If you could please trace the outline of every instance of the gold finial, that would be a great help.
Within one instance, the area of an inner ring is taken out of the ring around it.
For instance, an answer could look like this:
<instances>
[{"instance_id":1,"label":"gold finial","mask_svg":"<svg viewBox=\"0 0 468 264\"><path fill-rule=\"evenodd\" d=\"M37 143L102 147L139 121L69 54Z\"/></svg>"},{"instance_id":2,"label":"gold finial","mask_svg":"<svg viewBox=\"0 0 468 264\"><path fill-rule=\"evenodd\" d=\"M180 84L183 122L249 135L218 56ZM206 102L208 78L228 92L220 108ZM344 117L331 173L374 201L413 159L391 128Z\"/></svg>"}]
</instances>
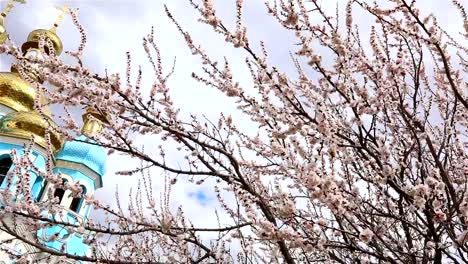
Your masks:
<instances>
[{"instance_id":1,"label":"gold finial","mask_svg":"<svg viewBox=\"0 0 468 264\"><path fill-rule=\"evenodd\" d=\"M44 35L46 39L50 40L54 47L56 56L60 55L63 50L63 45L60 39L56 33L57 28L64 18L65 14L69 13L68 7L64 6L55 6L60 11L59 15L53 25L49 30L43 29L37 29L31 32L28 37L27 42L23 44L22 49L24 55L31 48L37 49L38 45L41 35Z\"/></svg>"},{"instance_id":2,"label":"gold finial","mask_svg":"<svg viewBox=\"0 0 468 264\"><path fill-rule=\"evenodd\" d=\"M69 8L66 6L61 6L57 5L54 7L60 11L60 12L56 20L53 25L53 27L49 30L55 33L57 28L63 20L65 16L65 15L69 13Z\"/></svg>"},{"instance_id":3,"label":"gold finial","mask_svg":"<svg viewBox=\"0 0 468 264\"><path fill-rule=\"evenodd\" d=\"M15 3L15 2L23 4L27 3L26 2L25 0L10 0L7 4L7 5L4 11L1 12L1 15L4 19L11 10L14 7Z\"/></svg>"},{"instance_id":4,"label":"gold finial","mask_svg":"<svg viewBox=\"0 0 468 264\"><path fill-rule=\"evenodd\" d=\"M6 8L0 13L0 44L5 43L8 37L7 38L7 33L4 25L4 21L7 15L15 5L15 2L23 4L27 3L24 1L26 0L10 0L7 4Z\"/></svg>"},{"instance_id":5,"label":"gold finial","mask_svg":"<svg viewBox=\"0 0 468 264\"><path fill-rule=\"evenodd\" d=\"M103 129L104 128L104 124L107 123L105 116L104 116L94 109L90 107L88 107L85 112L82 116L83 120L82 134L89 137L92 136L98 135Z\"/></svg>"}]
</instances>

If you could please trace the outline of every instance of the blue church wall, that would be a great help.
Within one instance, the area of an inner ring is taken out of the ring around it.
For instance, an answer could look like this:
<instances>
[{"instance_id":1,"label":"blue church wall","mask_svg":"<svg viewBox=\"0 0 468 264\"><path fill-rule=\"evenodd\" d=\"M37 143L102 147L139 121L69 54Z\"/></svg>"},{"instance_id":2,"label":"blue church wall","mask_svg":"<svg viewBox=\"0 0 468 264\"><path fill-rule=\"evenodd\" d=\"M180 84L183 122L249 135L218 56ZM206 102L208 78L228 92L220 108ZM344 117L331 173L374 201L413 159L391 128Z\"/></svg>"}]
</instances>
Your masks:
<instances>
[{"instance_id":1,"label":"blue church wall","mask_svg":"<svg viewBox=\"0 0 468 264\"><path fill-rule=\"evenodd\" d=\"M38 237L47 247L55 249L61 251L63 245L65 244L66 249L65 253L81 256L85 256L89 251L89 245L85 244L82 236L78 235L72 235L66 238L65 238L68 234L67 230L59 226L55 226L47 229L48 230L42 230L38 231ZM54 235L58 233L59 234L59 238L52 241L47 242L43 239L45 235L49 237Z\"/></svg>"},{"instance_id":2,"label":"blue church wall","mask_svg":"<svg viewBox=\"0 0 468 264\"><path fill-rule=\"evenodd\" d=\"M88 188L95 189L95 183L91 178L84 174L79 171L74 170L65 168L55 168L54 171L56 174L61 173L69 175L74 181L78 181ZM45 181L39 176L35 172L31 171L30 174L31 175L30 179L31 192L34 199L38 200L44 189ZM22 155L24 150L23 146L11 144L0 142L0 158L2 157L9 156L12 149L16 149L18 155ZM29 158L33 161L34 166L44 173L46 164L46 159L42 155L37 152L33 151ZM0 184L0 189L5 188L6 184L6 179ZM13 182L16 182L17 179L13 178Z\"/></svg>"},{"instance_id":3,"label":"blue church wall","mask_svg":"<svg viewBox=\"0 0 468 264\"><path fill-rule=\"evenodd\" d=\"M89 246L85 244L82 236L80 235L73 234L69 236L69 232L61 226L57 225L49 228L38 231L38 238L47 246L54 249L61 251L63 245L66 244L66 253L73 254L82 256L86 255L89 250ZM55 220L68 223L75 225L79 224L78 223L78 219L71 213L69 212L61 217L56 216ZM45 242L48 240L45 238L53 236L58 234L58 238L53 241Z\"/></svg>"},{"instance_id":4,"label":"blue church wall","mask_svg":"<svg viewBox=\"0 0 468 264\"><path fill-rule=\"evenodd\" d=\"M89 250L89 246L84 243L82 236L74 234L66 239L63 239L69 235L67 230L61 226L57 225L46 229L38 231L38 237L42 240L44 236L49 237L58 234L58 239L54 241L46 242L43 240L46 246L60 251L65 244L67 254L68 253L82 256L86 255ZM77 181L87 188L92 188L94 191L95 183L91 178L79 171L71 169L57 167L53 169L55 174L61 173L66 175L67 180L69 176L73 181ZM79 220L74 212L68 211L70 212L64 212L63 216L55 216L58 221L69 223L75 225L79 224ZM85 205L84 213L80 213L83 217L83 221L86 221L90 210L90 205ZM83 210L83 198L81 201L79 212Z\"/></svg>"},{"instance_id":5,"label":"blue church wall","mask_svg":"<svg viewBox=\"0 0 468 264\"><path fill-rule=\"evenodd\" d=\"M24 150L23 146L12 144L0 142L0 158L10 155L12 149L16 149L18 155L23 155ZM42 155L35 151L30 154L30 159L33 160L33 165L41 171L45 171L46 163L46 159ZM30 171L30 186L33 186L38 176L34 171ZM33 198L36 198L40 191L37 187L32 191ZM0 189L6 188L6 179L0 184ZM16 175L13 179L13 183L17 181ZM10 187L14 189L14 185ZM14 167L12 166L11 170Z\"/></svg>"},{"instance_id":6,"label":"blue church wall","mask_svg":"<svg viewBox=\"0 0 468 264\"><path fill-rule=\"evenodd\" d=\"M37 233L38 238L48 247L61 251L65 243L66 253L78 255L82 256L86 255L89 250L89 246L84 243L82 235L72 234L70 235L68 231L63 226L59 225L54 226L40 230ZM68 223L74 225L79 225L81 221L86 221L89 212L90 206L86 204L85 215L82 214L75 213L69 210L62 211L62 214L50 215L51 219L55 219L56 221ZM82 174L72 170L62 169L61 173L65 173L68 175L75 173ZM58 236L52 241L47 241L46 237L50 237L56 235ZM73 179L75 180L84 176L80 176ZM58 172L60 169L54 169ZM84 178L81 178L83 183ZM79 216L83 215L83 217Z\"/></svg>"},{"instance_id":7,"label":"blue church wall","mask_svg":"<svg viewBox=\"0 0 468 264\"><path fill-rule=\"evenodd\" d=\"M67 230L60 226L54 226L44 230L39 230L37 234L40 239L45 236L51 236L57 233L59 234L59 240L48 242L43 241L44 244L49 247L60 251L64 243L66 244L66 253L84 256L89 252L89 246L84 243L82 237L78 235L72 235L66 239L62 239L69 234ZM80 172L73 170L62 168L56 168L54 172L60 172L71 176L73 180L78 181L94 189L95 185L92 179ZM45 181L32 171L30 173L30 183L32 190L31 190L33 198L37 199L40 194L44 189ZM11 150L16 148L18 155L23 155L24 151L23 146L1 142L0 143L0 158L10 156ZM39 153L34 151L30 154L30 158L35 166L41 171L45 171L46 163L46 159ZM60 220L73 224L78 224L78 220L74 214L69 212ZM86 207L84 219L88 216L90 207ZM6 179L1 184L0 189L6 188ZM17 181L17 178L13 178L13 183ZM14 185L9 188L14 188ZM9 169L13 169L13 166Z\"/></svg>"}]
</instances>

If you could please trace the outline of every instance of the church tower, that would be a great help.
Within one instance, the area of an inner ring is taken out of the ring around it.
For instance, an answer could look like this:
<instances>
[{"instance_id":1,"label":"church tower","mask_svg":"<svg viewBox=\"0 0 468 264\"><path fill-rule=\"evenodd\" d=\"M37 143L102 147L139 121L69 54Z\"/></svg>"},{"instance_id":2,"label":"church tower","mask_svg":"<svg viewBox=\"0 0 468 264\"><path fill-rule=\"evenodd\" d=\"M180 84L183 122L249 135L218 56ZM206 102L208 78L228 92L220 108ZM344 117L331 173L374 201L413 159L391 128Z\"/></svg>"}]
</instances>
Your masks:
<instances>
[{"instance_id":1,"label":"church tower","mask_svg":"<svg viewBox=\"0 0 468 264\"><path fill-rule=\"evenodd\" d=\"M0 192L6 188L14 188L15 182L28 180L30 188L29 193L33 202L41 203L53 196L59 202L59 211L52 213L43 211L42 214L58 221L79 226L86 222L89 216L91 207L85 200L85 196L93 194L96 189L102 188L102 179L105 173L106 153L103 148L95 144L91 137L97 135L103 128L106 121L105 116L94 109L88 108L83 115L83 124L82 133L74 141L64 142L63 138L57 131L57 125L52 118L49 110L44 107L43 114L36 112L34 105L36 99L42 104L46 104L46 99L29 81L33 80L42 83L36 72L32 69L20 74L17 69L11 68L10 72L0 72ZM34 234L24 233L24 239L30 241L37 241L43 246L52 250L80 256L89 255L90 250L82 233L76 232L70 232L61 225L45 227ZM14 165L10 154L14 149L18 155L25 155L25 146L29 145L32 137L34 137L34 143L28 157L40 171L45 172L49 155L46 133L48 133L52 151L53 171L58 181L62 181L64 185L68 183L77 183L81 188L81 196L72 198L70 191L52 185L35 172L31 171L29 179L21 179L13 173ZM64 263L48 254L41 253L33 246L6 233L0 227L0 263L15 263L14 259L7 256L5 251L13 252L17 255L27 255L28 260L34 263L47 259L47 263ZM39 40L42 35L52 42L55 54L60 55L63 50L62 42L56 32L59 20L51 29L38 29L31 32L22 46L23 56L42 56L39 46ZM20 234L24 224L16 215L5 213L1 218L14 230ZM6 10L0 14L0 44L7 40L4 19L13 6L13 1L9 1ZM0 214L2 204L0 198ZM46 47L45 52L49 52Z\"/></svg>"}]
</instances>

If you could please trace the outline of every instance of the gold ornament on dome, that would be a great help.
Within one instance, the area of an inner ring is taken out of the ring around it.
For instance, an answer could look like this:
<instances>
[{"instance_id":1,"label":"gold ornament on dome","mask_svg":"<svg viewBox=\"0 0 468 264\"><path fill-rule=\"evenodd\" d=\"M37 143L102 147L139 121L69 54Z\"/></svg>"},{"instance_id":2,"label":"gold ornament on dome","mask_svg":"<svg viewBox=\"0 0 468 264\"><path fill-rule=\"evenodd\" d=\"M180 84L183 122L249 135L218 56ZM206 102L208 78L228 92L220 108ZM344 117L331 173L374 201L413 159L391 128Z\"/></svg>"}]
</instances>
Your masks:
<instances>
[{"instance_id":1,"label":"gold ornament on dome","mask_svg":"<svg viewBox=\"0 0 468 264\"><path fill-rule=\"evenodd\" d=\"M43 29L37 29L35 30L34 30L28 35L27 42L23 44L21 48L23 53L25 53L31 48L38 48L41 35L44 35L45 39L49 39L52 43L55 50L55 53L57 56L61 54L63 50L63 45L61 40L56 33L51 30ZM47 47L43 47L46 49L47 51Z\"/></svg>"},{"instance_id":2,"label":"gold ornament on dome","mask_svg":"<svg viewBox=\"0 0 468 264\"><path fill-rule=\"evenodd\" d=\"M46 39L51 41L55 50L55 53L57 56L61 54L63 50L63 44L61 40L57 34L56 35L56 30L64 18L65 14L69 13L68 7L64 6L55 6L60 12L58 16L51 29L38 29L34 30L28 35L27 42L23 44L21 48L23 53L26 53L29 49L34 48L38 48L39 44L40 37L42 36ZM47 47L44 48L47 50Z\"/></svg>"},{"instance_id":3,"label":"gold ornament on dome","mask_svg":"<svg viewBox=\"0 0 468 264\"><path fill-rule=\"evenodd\" d=\"M55 153L62 148L64 141L61 135L57 131L57 126L51 119L42 117L41 115L35 112L14 112L6 115L0 119L0 135L29 140L33 135L34 137L35 143L47 149L46 132L48 131L53 152Z\"/></svg>"},{"instance_id":4,"label":"gold ornament on dome","mask_svg":"<svg viewBox=\"0 0 468 264\"><path fill-rule=\"evenodd\" d=\"M93 136L98 134L103 130L104 126L107 122L106 117L104 116L94 109L90 107L88 107L85 112L82 116L83 121L82 134L88 136Z\"/></svg>"}]
</instances>

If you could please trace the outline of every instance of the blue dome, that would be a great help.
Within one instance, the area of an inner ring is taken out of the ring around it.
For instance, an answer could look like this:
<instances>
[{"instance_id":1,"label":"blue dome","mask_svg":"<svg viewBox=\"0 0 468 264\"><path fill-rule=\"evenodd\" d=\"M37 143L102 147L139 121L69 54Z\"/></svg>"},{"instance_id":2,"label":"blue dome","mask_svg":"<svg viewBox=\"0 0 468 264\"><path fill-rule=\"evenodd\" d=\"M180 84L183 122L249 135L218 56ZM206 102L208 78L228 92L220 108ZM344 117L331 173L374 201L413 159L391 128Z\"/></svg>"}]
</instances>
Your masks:
<instances>
[{"instance_id":1,"label":"blue dome","mask_svg":"<svg viewBox=\"0 0 468 264\"><path fill-rule=\"evenodd\" d=\"M56 160L61 160L79 163L83 164L102 177L105 173L105 169L107 154L103 147L90 143L80 142L76 140L94 142L82 134L73 141L66 142L61 150L56 154Z\"/></svg>"}]
</instances>

